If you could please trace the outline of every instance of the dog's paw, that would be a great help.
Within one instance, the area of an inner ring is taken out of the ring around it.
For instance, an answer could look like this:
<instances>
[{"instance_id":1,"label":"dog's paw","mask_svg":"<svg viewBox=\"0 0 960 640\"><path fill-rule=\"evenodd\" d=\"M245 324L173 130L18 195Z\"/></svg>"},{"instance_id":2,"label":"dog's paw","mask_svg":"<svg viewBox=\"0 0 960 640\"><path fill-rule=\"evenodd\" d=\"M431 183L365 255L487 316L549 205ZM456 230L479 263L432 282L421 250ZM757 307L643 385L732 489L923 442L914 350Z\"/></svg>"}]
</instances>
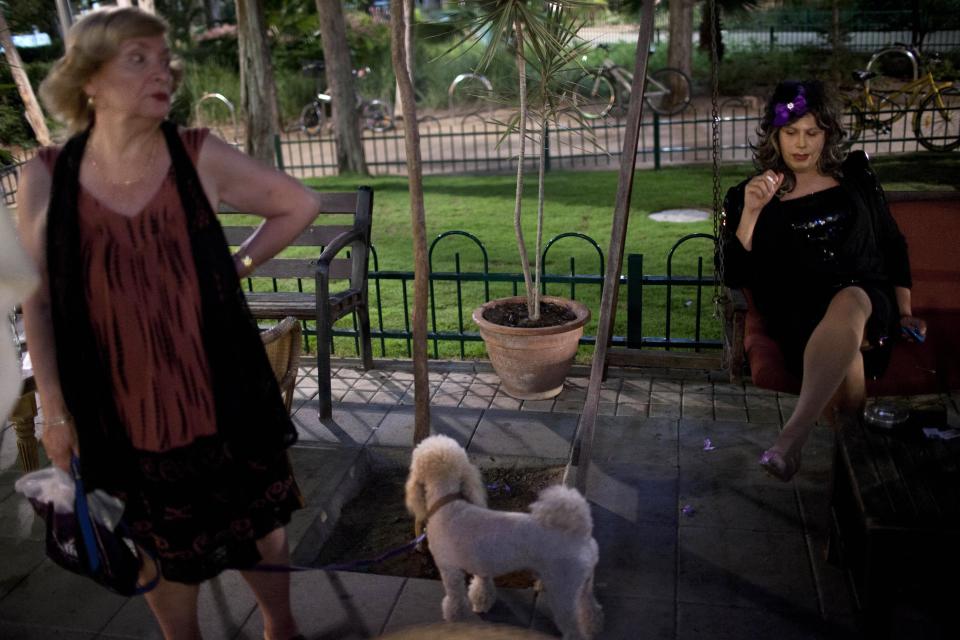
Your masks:
<instances>
[{"instance_id":1,"label":"dog's paw","mask_svg":"<svg viewBox=\"0 0 960 640\"><path fill-rule=\"evenodd\" d=\"M469 599L472 605L472 610L476 613L486 613L492 608L496 600L496 589L492 579L473 575L468 592Z\"/></svg>"}]
</instances>

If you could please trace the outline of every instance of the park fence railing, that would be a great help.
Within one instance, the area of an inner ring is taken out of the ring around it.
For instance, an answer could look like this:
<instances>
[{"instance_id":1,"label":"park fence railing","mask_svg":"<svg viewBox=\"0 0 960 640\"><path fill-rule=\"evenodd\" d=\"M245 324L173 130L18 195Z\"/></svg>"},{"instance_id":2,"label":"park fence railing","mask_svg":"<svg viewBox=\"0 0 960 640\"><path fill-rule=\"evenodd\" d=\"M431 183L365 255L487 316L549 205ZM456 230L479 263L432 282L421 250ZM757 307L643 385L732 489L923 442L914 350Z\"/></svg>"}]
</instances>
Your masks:
<instances>
[{"instance_id":1,"label":"park fence railing","mask_svg":"<svg viewBox=\"0 0 960 640\"><path fill-rule=\"evenodd\" d=\"M630 254L625 262L626 270L619 278L620 294L611 346L714 353L721 349L721 323L714 311L715 283L713 277L714 235L692 233L678 240L666 255L667 275L643 274L644 254ZM489 271L490 257L481 239L465 231L453 230L438 235L429 246L430 271L428 305L429 356L435 359L486 358L478 330L471 318L474 309L490 299L523 294L523 275ZM595 239L580 233L562 233L545 244L541 262L546 265L542 282L542 292L582 301L594 314L580 342L582 346L595 344L606 257ZM410 311L414 271L380 268L381 257L373 246L368 280L374 356L385 358L412 358L412 335ZM355 317L345 317L334 326L334 355L354 358L359 352L359 339ZM298 291L313 291L313 281L280 282L267 278L246 279L248 291L276 291L295 286ZM315 351L315 324L304 321L305 350ZM590 350L583 350L581 355L587 357Z\"/></svg>"},{"instance_id":2,"label":"park fence railing","mask_svg":"<svg viewBox=\"0 0 960 640\"><path fill-rule=\"evenodd\" d=\"M518 135L504 135L504 128L481 113L439 120L431 116L420 123L421 153L424 174L464 174L514 171L520 143ZM683 113L668 117L649 112L643 119L637 151L637 167L659 169L663 165L711 162L713 111L689 108ZM546 155L546 169L617 169L621 161L626 125L624 118L611 116L584 126L571 118L549 128ZM299 179L337 174L335 143L331 135L311 136L297 130L277 137L275 143L277 166ZM758 106L739 99L728 99L720 105L720 162L743 162L751 159L760 117ZM912 131L916 108L903 109L903 115L883 128L866 130L852 146L874 154L900 153L924 150ZM387 132L364 132L363 140L368 168L374 175L406 175L406 159L403 132L399 129ZM535 144L527 140L525 154L531 170L536 167L540 156ZM954 107L953 114L960 119L960 109Z\"/></svg>"}]
</instances>

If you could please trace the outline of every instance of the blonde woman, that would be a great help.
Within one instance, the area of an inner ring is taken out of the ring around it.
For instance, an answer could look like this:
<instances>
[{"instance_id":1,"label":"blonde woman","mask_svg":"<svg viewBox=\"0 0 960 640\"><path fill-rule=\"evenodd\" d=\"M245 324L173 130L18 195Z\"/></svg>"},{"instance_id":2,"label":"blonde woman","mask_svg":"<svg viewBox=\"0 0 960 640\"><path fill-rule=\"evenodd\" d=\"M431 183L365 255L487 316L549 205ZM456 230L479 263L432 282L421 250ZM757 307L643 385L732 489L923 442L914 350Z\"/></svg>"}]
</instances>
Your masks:
<instances>
[{"instance_id":1,"label":"blonde woman","mask_svg":"<svg viewBox=\"0 0 960 640\"><path fill-rule=\"evenodd\" d=\"M284 526L303 503L284 450L296 439L237 279L279 251L312 221L319 208L317 197L292 179L254 161L203 130L180 130L166 120L179 77L166 41L166 23L134 8L94 11L71 27L65 53L40 88L47 107L67 124L74 135L62 148L47 148L24 167L19 204L21 236L41 272L42 286L24 305L25 324L43 411L43 445L52 462L65 470L76 453L88 489L103 488L126 501L125 520L154 562L147 562L140 580L145 583L159 573L162 580L145 596L166 638L198 638L197 597L199 584L228 568L247 570L259 562L286 563L289 556ZM299 633L289 602L289 579L285 573L243 572L261 608L266 638L291 638ZM222 201L265 218L264 225L231 257L214 213Z\"/></svg>"}]
</instances>

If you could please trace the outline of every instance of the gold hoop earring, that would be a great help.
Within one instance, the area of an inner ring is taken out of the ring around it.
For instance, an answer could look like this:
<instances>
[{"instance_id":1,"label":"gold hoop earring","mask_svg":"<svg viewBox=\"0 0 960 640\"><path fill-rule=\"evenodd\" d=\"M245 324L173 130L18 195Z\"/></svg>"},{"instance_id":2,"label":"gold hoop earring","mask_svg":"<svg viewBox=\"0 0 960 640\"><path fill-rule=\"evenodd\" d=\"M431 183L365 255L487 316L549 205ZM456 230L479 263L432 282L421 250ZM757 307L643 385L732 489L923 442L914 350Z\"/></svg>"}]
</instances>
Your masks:
<instances>
[{"instance_id":1,"label":"gold hoop earring","mask_svg":"<svg viewBox=\"0 0 960 640\"><path fill-rule=\"evenodd\" d=\"M92 111L95 110L95 101L93 96L88 96L87 103L87 108Z\"/></svg>"}]
</instances>

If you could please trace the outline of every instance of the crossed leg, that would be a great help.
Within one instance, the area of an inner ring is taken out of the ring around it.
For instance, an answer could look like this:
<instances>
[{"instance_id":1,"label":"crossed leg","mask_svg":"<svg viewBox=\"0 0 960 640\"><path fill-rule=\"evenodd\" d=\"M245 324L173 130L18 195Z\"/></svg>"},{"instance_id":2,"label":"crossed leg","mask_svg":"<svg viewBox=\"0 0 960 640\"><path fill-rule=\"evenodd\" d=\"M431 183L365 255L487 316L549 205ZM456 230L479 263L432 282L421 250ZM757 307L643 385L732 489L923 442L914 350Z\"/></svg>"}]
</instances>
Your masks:
<instances>
[{"instance_id":1,"label":"crossed leg","mask_svg":"<svg viewBox=\"0 0 960 640\"><path fill-rule=\"evenodd\" d=\"M784 481L788 480L799 470L802 449L817 419L839 388L843 397L838 408L842 411L849 411L862 404L865 396L865 376L860 348L863 341L866 323L873 308L866 293L860 287L846 287L834 295L823 318L812 333L803 354L803 374L800 394L796 407L772 447L763 453L760 463L768 472Z\"/></svg>"}]
</instances>

